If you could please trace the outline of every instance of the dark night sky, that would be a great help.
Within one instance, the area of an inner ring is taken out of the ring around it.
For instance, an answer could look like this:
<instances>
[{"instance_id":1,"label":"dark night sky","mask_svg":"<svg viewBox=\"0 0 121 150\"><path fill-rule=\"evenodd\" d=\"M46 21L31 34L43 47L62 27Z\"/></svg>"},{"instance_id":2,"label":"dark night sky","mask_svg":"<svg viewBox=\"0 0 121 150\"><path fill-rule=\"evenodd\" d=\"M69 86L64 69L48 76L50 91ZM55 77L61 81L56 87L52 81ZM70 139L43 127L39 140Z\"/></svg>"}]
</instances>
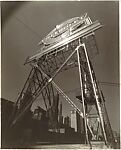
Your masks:
<instances>
[{"instance_id":1,"label":"dark night sky","mask_svg":"<svg viewBox=\"0 0 121 150\"><path fill-rule=\"evenodd\" d=\"M25 66L23 65L25 61L26 57L33 55L40 48L36 46L40 40L45 36L58 24L66 20L76 16L79 16L87 11L93 21L98 20L105 26L96 32L96 38L99 50L99 54L94 57L92 61L95 72L97 76L97 80L104 82L108 82L119 83L119 53L118 24L118 1L114 2L109 2L103 1L101 2L97 1L87 2L75 1L63 2L56 1L54 2L22 2L24 3L17 2L17 4L14 2L9 2L2 4L2 97L8 99L12 101L16 101L17 95L21 90L29 73L30 66ZM119 131L119 125L120 121L119 117L120 113L119 86L115 86L101 85L104 95L106 99L106 103L109 116L113 130ZM56 78L56 81L64 91L69 91L79 87L77 70L76 68L62 73ZM67 114L69 105L63 101L63 111L66 116ZM71 97L70 98L74 99L76 92L71 92L67 94Z\"/></svg>"}]
</instances>

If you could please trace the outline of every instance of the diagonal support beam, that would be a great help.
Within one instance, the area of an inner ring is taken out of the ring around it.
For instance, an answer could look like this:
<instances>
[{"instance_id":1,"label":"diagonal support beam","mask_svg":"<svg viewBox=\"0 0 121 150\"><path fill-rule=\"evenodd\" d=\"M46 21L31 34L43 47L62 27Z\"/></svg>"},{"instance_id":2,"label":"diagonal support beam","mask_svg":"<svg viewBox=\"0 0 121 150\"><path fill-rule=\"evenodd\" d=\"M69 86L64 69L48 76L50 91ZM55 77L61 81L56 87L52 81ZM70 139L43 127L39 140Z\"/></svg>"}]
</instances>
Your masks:
<instances>
[{"instance_id":1,"label":"diagonal support beam","mask_svg":"<svg viewBox=\"0 0 121 150\"><path fill-rule=\"evenodd\" d=\"M83 114L79 109L73 102L61 89L54 81L51 82L52 84L56 89L63 97L65 99L66 99L69 104L71 104L71 106L75 108L82 118L83 116ZM46 78L50 79L50 77L46 74L42 71L44 70L42 70L39 68L38 68Z\"/></svg>"},{"instance_id":2,"label":"diagonal support beam","mask_svg":"<svg viewBox=\"0 0 121 150\"><path fill-rule=\"evenodd\" d=\"M101 109L98 98L96 92L95 84L94 81L91 69L91 65L90 64L88 55L85 44L83 42L82 46L84 50L87 62L90 75L93 88L94 92L94 94L96 101L97 106L99 113L98 111L100 120L101 123L101 126L104 138L106 146L107 145L108 145L107 139L104 126L103 118Z\"/></svg>"},{"instance_id":3,"label":"diagonal support beam","mask_svg":"<svg viewBox=\"0 0 121 150\"><path fill-rule=\"evenodd\" d=\"M45 98L43 92L42 92L43 100L44 100L44 103L47 110L47 104L46 104ZM41 83L39 83L39 79L37 74L37 71L35 70L35 73L39 84ZM41 77L43 77L41 76ZM43 79L43 78L42 78Z\"/></svg>"},{"instance_id":4,"label":"diagonal support beam","mask_svg":"<svg viewBox=\"0 0 121 150\"><path fill-rule=\"evenodd\" d=\"M79 115L83 118L84 118L84 116L80 109L76 106L72 100L65 94L57 84L53 81L52 80L52 84L56 89L63 97L70 105L76 109ZM93 139L95 139L94 135L88 123L88 121L87 124L86 124L90 131L93 137ZM43 72L44 71L40 69L42 73L45 77L49 79L50 77L46 74ZM86 120L87 121L87 117Z\"/></svg>"},{"instance_id":5,"label":"diagonal support beam","mask_svg":"<svg viewBox=\"0 0 121 150\"><path fill-rule=\"evenodd\" d=\"M64 66L68 61L74 54L76 51L80 46L79 44L76 48L69 56L60 67L51 78L49 78L47 82L45 84L38 92L34 97L32 100L32 102L31 100L27 106L26 106L22 112L20 112L20 114L13 120L12 125L16 123L19 118L20 120L20 118L27 110L36 99L40 94L48 85L48 84L52 82L52 81ZM38 67L37 63L36 66L33 66L37 68Z\"/></svg>"},{"instance_id":6,"label":"diagonal support beam","mask_svg":"<svg viewBox=\"0 0 121 150\"><path fill-rule=\"evenodd\" d=\"M86 144L89 144L88 134L87 127L87 120L86 115L85 104L84 100L83 87L82 74L80 61L79 50L78 48L77 50L77 55L78 63L79 73L80 83L81 93L82 101L83 111L84 119L84 123L86 138ZM82 47L82 43L80 46Z\"/></svg>"}]
</instances>

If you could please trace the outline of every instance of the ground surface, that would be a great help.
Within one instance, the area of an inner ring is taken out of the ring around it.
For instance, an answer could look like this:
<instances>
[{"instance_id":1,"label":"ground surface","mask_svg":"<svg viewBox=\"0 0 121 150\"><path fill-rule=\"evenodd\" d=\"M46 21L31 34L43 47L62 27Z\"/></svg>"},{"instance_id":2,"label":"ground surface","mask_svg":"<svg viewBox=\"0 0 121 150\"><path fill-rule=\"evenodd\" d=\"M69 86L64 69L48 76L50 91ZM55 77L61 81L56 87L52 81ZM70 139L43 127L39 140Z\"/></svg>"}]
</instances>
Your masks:
<instances>
[{"instance_id":1,"label":"ground surface","mask_svg":"<svg viewBox=\"0 0 121 150\"><path fill-rule=\"evenodd\" d=\"M33 148L40 149L52 149L50 150L55 149L71 149L75 150L76 148L76 150L81 149L90 149L90 146L89 145L81 144L56 144L50 145L46 143L47 144L41 145L42 144L38 142L38 143L35 144L37 145L32 145L31 148L35 149ZM103 145L105 144L100 143L102 144L94 145L93 144L92 149L108 149Z\"/></svg>"}]
</instances>

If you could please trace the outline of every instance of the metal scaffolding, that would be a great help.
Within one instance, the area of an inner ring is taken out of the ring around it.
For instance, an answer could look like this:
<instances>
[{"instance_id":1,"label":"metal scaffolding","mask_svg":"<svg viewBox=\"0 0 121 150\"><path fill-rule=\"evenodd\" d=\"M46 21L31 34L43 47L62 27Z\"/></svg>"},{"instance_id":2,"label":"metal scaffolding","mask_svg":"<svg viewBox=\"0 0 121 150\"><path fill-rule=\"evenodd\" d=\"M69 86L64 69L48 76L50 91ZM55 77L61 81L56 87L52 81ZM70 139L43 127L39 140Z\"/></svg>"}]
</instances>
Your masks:
<instances>
[{"instance_id":1,"label":"metal scaffolding","mask_svg":"<svg viewBox=\"0 0 121 150\"><path fill-rule=\"evenodd\" d=\"M92 22L90 18L85 13L84 15L70 19L61 24L56 26L56 28L52 31L39 43L40 47L40 52L31 57L26 60L25 64L30 64L32 68L29 75L27 80L17 100L16 105L18 107L18 111L14 111L12 115L12 126L23 116L40 94L42 95L46 109L52 106L52 100L55 96L55 92L53 88L55 88L71 106L75 108L80 115L84 119L85 139L85 144L90 144L94 140L103 140L106 145L113 144L114 140L111 127L110 125L109 118L104 116L107 115L106 107L105 107L103 95L100 91L99 86L97 83L94 71L88 54L87 47L90 48L89 44L93 41L93 47L96 47L94 31L102 27L99 21ZM78 107L63 91L53 80L57 75L59 73L64 70L70 69L73 67L78 67L80 81L80 94L76 97L82 105L82 110L78 108ZM106 136L110 136L107 134L112 134L110 139ZM93 136L90 138L89 133ZM111 128L107 128L106 125L110 127Z\"/></svg>"}]
</instances>

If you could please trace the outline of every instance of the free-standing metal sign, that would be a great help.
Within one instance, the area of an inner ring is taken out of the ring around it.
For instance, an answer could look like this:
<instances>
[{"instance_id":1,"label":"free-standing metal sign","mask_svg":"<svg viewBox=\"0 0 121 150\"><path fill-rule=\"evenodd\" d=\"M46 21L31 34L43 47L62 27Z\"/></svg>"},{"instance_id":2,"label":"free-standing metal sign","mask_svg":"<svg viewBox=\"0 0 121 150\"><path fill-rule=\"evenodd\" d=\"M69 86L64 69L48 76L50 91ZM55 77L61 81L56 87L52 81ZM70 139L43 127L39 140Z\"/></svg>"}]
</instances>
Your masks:
<instances>
[{"instance_id":1,"label":"free-standing metal sign","mask_svg":"<svg viewBox=\"0 0 121 150\"><path fill-rule=\"evenodd\" d=\"M94 32L98 29L102 27L99 21L92 22L90 18L86 13L84 15L70 19L64 22L59 25L56 25L55 29L50 32L44 39L39 42L40 48L38 53L30 57L26 60L25 64L31 64L32 68L27 80L18 98L16 104L18 107L18 112L13 112L12 121L12 126L23 116L40 94L42 95L45 105L46 109L52 106L51 102L55 95L54 88L63 96L65 100L69 102L72 107L77 111L84 120L85 141L87 145L94 141L103 140L106 145L112 144L114 141L112 131L104 103L104 99L100 89L97 83L95 75L88 53L87 48L91 48L89 44L91 42L95 43L95 36ZM78 108L78 107L63 91L53 80L59 72L72 68L73 67L78 67L80 88L80 94L76 96L82 105L82 110ZM91 133L91 139L90 135Z\"/></svg>"}]
</instances>

